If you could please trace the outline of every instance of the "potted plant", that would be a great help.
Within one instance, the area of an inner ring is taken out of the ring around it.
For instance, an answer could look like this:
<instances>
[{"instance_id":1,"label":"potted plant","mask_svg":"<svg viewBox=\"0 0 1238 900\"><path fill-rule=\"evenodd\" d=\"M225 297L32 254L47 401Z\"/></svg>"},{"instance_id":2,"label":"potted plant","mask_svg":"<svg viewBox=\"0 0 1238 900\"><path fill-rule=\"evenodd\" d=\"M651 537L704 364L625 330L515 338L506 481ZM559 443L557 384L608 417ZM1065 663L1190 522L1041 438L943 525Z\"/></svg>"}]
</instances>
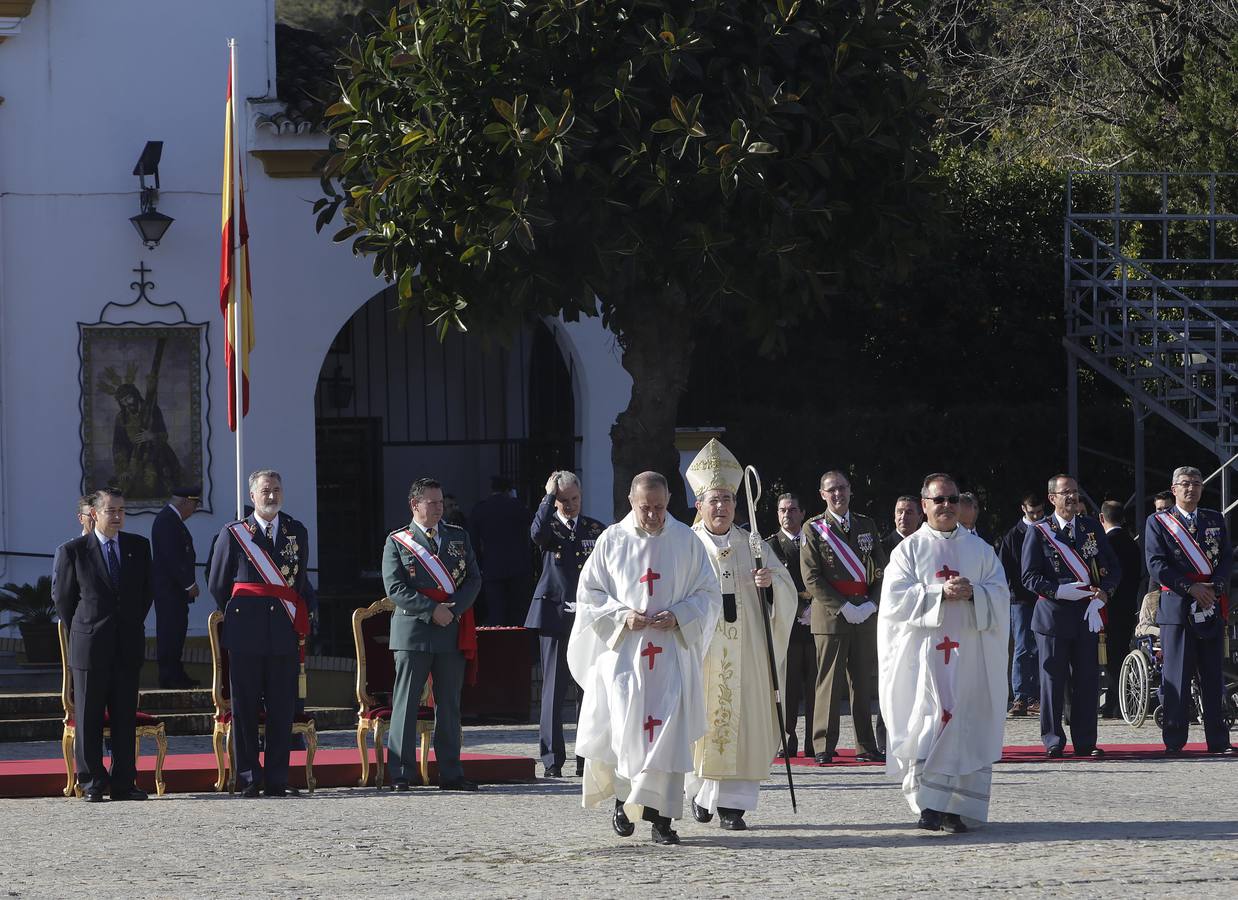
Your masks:
<instances>
[{"instance_id":1,"label":"potted plant","mask_svg":"<svg viewBox=\"0 0 1238 900\"><path fill-rule=\"evenodd\" d=\"M28 663L45 665L58 663L61 658L55 618L56 610L52 601L50 576L42 576L34 585L9 583L0 590L0 611L13 614L4 627L17 627L23 639Z\"/></svg>"}]
</instances>

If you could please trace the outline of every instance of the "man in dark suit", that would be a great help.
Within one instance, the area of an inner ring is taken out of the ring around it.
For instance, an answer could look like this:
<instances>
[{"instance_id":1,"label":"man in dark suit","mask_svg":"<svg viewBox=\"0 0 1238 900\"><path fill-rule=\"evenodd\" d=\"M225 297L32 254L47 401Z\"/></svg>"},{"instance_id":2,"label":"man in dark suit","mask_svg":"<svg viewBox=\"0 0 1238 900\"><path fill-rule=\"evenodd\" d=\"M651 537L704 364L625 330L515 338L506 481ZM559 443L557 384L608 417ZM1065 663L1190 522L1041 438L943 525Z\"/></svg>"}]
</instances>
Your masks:
<instances>
[{"instance_id":1,"label":"man in dark suit","mask_svg":"<svg viewBox=\"0 0 1238 900\"><path fill-rule=\"evenodd\" d=\"M798 596L797 617L791 628L786 657L785 700L786 751L793 758L797 753L797 720L801 703L804 708L805 733L804 756L814 758L813 729L817 668L816 649L810 625L810 610L812 595L806 591L800 565L800 556L803 539L802 526L804 515L798 495L785 492L777 498L777 509L780 531L766 539L774 554L786 567L794 583Z\"/></svg>"},{"instance_id":2,"label":"man in dark suit","mask_svg":"<svg viewBox=\"0 0 1238 900\"><path fill-rule=\"evenodd\" d=\"M482 583L467 530L441 522L445 503L440 482L424 477L414 481L409 490L410 524L389 534L383 550L382 573L387 596L395 603L388 644L394 654L396 671L388 746L393 789L405 792L417 776L415 753L417 745L416 720L420 699L428 676L432 675L435 706L434 747L441 790L476 791L477 785L464 777L460 760L461 746L460 698L468 664L476 665L476 643L472 608Z\"/></svg>"},{"instance_id":3,"label":"man in dark suit","mask_svg":"<svg viewBox=\"0 0 1238 900\"><path fill-rule=\"evenodd\" d=\"M979 523L981 508L979 501L975 493L971 492L961 492L958 513L958 524L973 534L979 537L988 544L993 545L994 541L984 526Z\"/></svg>"},{"instance_id":4,"label":"man in dark suit","mask_svg":"<svg viewBox=\"0 0 1238 900\"><path fill-rule=\"evenodd\" d=\"M176 487L168 503L156 516L151 531L158 662L160 688L195 688L200 683L189 677L181 664L188 623L188 608L199 595L195 570L196 557L191 535L184 523L200 506L201 486Z\"/></svg>"},{"instance_id":5,"label":"man in dark suit","mask_svg":"<svg viewBox=\"0 0 1238 900\"><path fill-rule=\"evenodd\" d=\"M894 529L888 533L882 538L882 543L888 556L901 541L915 532L925 520L921 507L920 498L913 495L902 495L897 498L894 509Z\"/></svg>"},{"instance_id":6,"label":"man in dark suit","mask_svg":"<svg viewBox=\"0 0 1238 900\"><path fill-rule=\"evenodd\" d=\"M1040 713L1038 666L1038 654L1032 620L1038 596L1024 586L1022 580L1022 551L1028 529L1045 516L1045 501L1038 492L1028 492L1021 501L1021 519L1005 533L997 550L1010 590L1010 622L1013 650L1011 661L1011 679L1012 701L1007 713L1014 718Z\"/></svg>"},{"instance_id":7,"label":"man in dark suit","mask_svg":"<svg viewBox=\"0 0 1238 900\"><path fill-rule=\"evenodd\" d=\"M1167 755L1177 755L1187 741L1192 704L1190 690L1191 676L1198 675L1207 750L1212 754L1233 755L1229 731L1223 717L1223 638L1228 616L1228 594L1232 565L1232 550L1223 514L1199 507L1203 489L1202 473L1195 467L1179 467L1173 474L1172 490L1176 501L1174 509L1156 514L1147 520L1144 541L1149 576L1161 586L1158 620L1163 655L1162 678L1162 735Z\"/></svg>"},{"instance_id":8,"label":"man in dark suit","mask_svg":"<svg viewBox=\"0 0 1238 900\"><path fill-rule=\"evenodd\" d=\"M227 525L217 536L208 573L208 589L225 616L221 643L228 652L237 781L243 797L282 796L299 793L288 785L291 729L298 692L298 675L309 624L305 601L309 537L304 525L282 512L282 480L278 472L259 469L247 479L255 514ZM259 765L259 703L265 707L265 740L264 765Z\"/></svg>"},{"instance_id":9,"label":"man in dark suit","mask_svg":"<svg viewBox=\"0 0 1238 900\"><path fill-rule=\"evenodd\" d=\"M474 506L468 517L468 532L482 572L483 588L477 605L482 625L493 626L513 626L524 622L529 601L532 570L532 555L525 537L529 521L528 509L511 494L512 481L496 475L492 480L492 494Z\"/></svg>"},{"instance_id":10,"label":"man in dark suit","mask_svg":"<svg viewBox=\"0 0 1238 900\"><path fill-rule=\"evenodd\" d=\"M1123 660L1130 649L1142 597L1138 590L1144 581L1142 553L1136 541L1125 527L1125 509L1120 501L1108 500L1101 504L1101 522L1121 568L1121 579L1106 609L1107 617L1105 632L1107 652L1107 674L1106 701L1101 714L1106 718L1115 718L1120 715L1118 674Z\"/></svg>"},{"instance_id":11,"label":"man in dark suit","mask_svg":"<svg viewBox=\"0 0 1238 900\"><path fill-rule=\"evenodd\" d=\"M1048 498L1054 509L1053 514L1028 529L1022 551L1022 584L1037 595L1031 626L1036 635L1040 665L1041 736L1048 758L1061 758L1066 738L1061 724L1067 681L1070 685L1071 737L1075 756L1103 757L1103 751L1096 746L1099 683L1098 634L1103 626L1100 612L1121 581L1120 565L1098 521L1075 513L1079 491L1075 478L1062 473L1048 480Z\"/></svg>"},{"instance_id":12,"label":"man in dark suit","mask_svg":"<svg viewBox=\"0 0 1238 900\"><path fill-rule=\"evenodd\" d=\"M597 520L581 515L582 502L579 478L571 471L555 471L546 482L546 495L540 503L530 528L531 541L543 552L543 566L524 627L539 631L542 669L542 689L539 734L541 759L545 768L544 778L561 778L566 755L562 719L562 707L570 677L567 662L567 640L574 621L576 590L580 572L605 526ZM577 756L577 776L582 774L583 760Z\"/></svg>"},{"instance_id":13,"label":"man in dark suit","mask_svg":"<svg viewBox=\"0 0 1238 900\"><path fill-rule=\"evenodd\" d=\"M60 619L68 630L68 662L73 680L76 734L75 747L77 778L88 802L100 802L108 796L116 800L144 800L148 796L136 787L135 737L139 676L144 656L144 621L152 604L150 545L145 538L120 531L125 521L124 498L119 488L104 488L94 495L95 525L91 532L61 545L56 555L53 597ZM112 769L109 773L103 766L103 734L105 714L111 731Z\"/></svg>"}]
</instances>

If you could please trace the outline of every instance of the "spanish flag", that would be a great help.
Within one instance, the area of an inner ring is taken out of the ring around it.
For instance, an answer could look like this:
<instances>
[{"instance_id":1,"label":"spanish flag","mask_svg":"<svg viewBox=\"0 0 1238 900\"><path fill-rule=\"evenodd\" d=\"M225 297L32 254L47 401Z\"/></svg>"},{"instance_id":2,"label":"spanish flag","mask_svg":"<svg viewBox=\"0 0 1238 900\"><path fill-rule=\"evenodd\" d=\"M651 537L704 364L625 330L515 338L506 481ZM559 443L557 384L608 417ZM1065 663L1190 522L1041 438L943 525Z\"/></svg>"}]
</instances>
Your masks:
<instances>
[{"instance_id":1,"label":"spanish flag","mask_svg":"<svg viewBox=\"0 0 1238 900\"><path fill-rule=\"evenodd\" d=\"M239 353L242 367L242 394L240 418L249 412L249 356L254 344L253 320L248 247L248 230L246 221L243 176L237 150L231 64L229 70L225 124L225 138L222 191L220 290L220 305L225 324L225 361L228 389L228 422L230 430L236 431L238 423L235 368L237 356L236 337L236 316L240 314L242 329L242 346ZM239 254L239 272L236 271L234 252ZM236 279L242 285L238 297ZM239 234L239 243L233 239Z\"/></svg>"}]
</instances>

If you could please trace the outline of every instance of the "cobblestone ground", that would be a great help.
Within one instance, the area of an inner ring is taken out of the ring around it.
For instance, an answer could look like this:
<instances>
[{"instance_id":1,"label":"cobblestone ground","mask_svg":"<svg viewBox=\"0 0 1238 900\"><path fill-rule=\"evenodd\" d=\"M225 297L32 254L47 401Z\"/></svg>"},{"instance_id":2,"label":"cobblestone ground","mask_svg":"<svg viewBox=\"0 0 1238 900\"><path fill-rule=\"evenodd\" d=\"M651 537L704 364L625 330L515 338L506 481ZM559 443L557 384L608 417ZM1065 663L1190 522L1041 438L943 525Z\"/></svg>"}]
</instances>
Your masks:
<instances>
[{"instance_id":1,"label":"cobblestone ground","mask_svg":"<svg viewBox=\"0 0 1238 900\"><path fill-rule=\"evenodd\" d=\"M449 794L428 787L397 795L362 789L331 789L284 800L242 800L214 794L172 795L142 803L96 805L61 799L0 800L0 896L17 897L513 897L759 897L810 890L817 895L893 896L989 893L1102 897L1187 892L1238 898L1238 766L1232 759L1169 760L1003 764L995 767L990 825L964 836L919 832L897 786L874 768L795 768L799 813L792 812L781 770L774 770L744 834L683 821L681 847L654 847L643 822L626 841L613 835L606 812L580 809L578 780L486 787L477 795ZM466 751L536 755L536 729L527 727L466 729ZM1104 722L1100 743L1154 743L1158 732ZM1035 722L1008 722L1007 743L1036 743ZM0 757L29 756L46 745L0 745ZM333 733L323 743L350 747L351 734ZM174 741L174 751L198 750Z\"/></svg>"}]
</instances>

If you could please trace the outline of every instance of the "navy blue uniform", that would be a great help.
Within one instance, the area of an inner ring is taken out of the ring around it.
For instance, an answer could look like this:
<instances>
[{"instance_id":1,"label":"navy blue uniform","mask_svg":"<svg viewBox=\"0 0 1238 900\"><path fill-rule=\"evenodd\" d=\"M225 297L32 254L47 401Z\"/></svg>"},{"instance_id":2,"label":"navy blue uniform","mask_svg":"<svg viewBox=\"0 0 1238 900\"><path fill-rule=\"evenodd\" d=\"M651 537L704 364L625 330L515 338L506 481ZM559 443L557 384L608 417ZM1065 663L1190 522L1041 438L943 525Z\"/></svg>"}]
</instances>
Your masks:
<instances>
[{"instance_id":1,"label":"navy blue uniform","mask_svg":"<svg viewBox=\"0 0 1238 900\"><path fill-rule=\"evenodd\" d=\"M1192 584L1200 579L1179 543L1154 515L1146 520L1144 542L1149 577L1161 585L1158 618L1163 658L1162 674L1163 740L1167 748L1179 749L1186 743L1191 715L1190 682L1192 674L1198 674L1201 694L1206 742L1209 749L1215 751L1229 746L1229 733L1222 719L1223 677L1222 673L1224 624L1220 614L1220 597L1228 592L1232 563L1232 552L1224 519L1218 511L1196 509L1194 521L1176 507L1169 513L1178 519L1203 551L1214 569L1209 580L1218 596L1218 610L1201 622L1196 622L1190 611L1193 600L1187 593Z\"/></svg>"},{"instance_id":2,"label":"navy blue uniform","mask_svg":"<svg viewBox=\"0 0 1238 900\"><path fill-rule=\"evenodd\" d=\"M238 786L264 782L267 791L286 787L299 666L299 640L284 605L275 597L253 596L231 597L234 584L264 582L229 528L235 523L228 523L216 539L208 575L208 587L224 617L221 646L229 652L229 671ZM271 556L292 588L304 598L307 589L308 531L300 522L281 512L278 517L273 543L266 538L262 522L253 515L242 521L254 534L254 542ZM265 705L265 746L264 767L258 761L258 732L260 699Z\"/></svg>"},{"instance_id":3,"label":"navy blue uniform","mask_svg":"<svg viewBox=\"0 0 1238 900\"><path fill-rule=\"evenodd\" d=\"M1022 550L1022 585L1038 596L1032 616L1032 629L1036 635L1040 669L1041 737L1046 750L1061 750L1065 743L1062 718L1066 687L1069 680L1071 708L1071 741L1077 754L1089 753L1096 745L1098 695L1099 691L1098 635L1089 631L1085 616L1088 601L1056 599L1057 588L1078 580L1054 547L1043 536L1038 527L1028 527ZM1073 517L1074 539L1060 531L1055 514L1040 521L1048 526L1058 539L1078 552L1091 571L1091 583L1112 596L1121 578L1120 565L1099 522L1088 516Z\"/></svg>"},{"instance_id":4,"label":"navy blue uniform","mask_svg":"<svg viewBox=\"0 0 1238 900\"><path fill-rule=\"evenodd\" d=\"M151 529L151 545L153 556L152 572L156 618L157 653L160 687L181 687L188 678L181 663L188 623L188 606L195 600L188 593L195 584L195 552L191 535L177 510L170 505L164 507L156 516Z\"/></svg>"},{"instance_id":5,"label":"navy blue uniform","mask_svg":"<svg viewBox=\"0 0 1238 900\"><path fill-rule=\"evenodd\" d=\"M998 552L1010 590L1010 621L1014 647L1011 668L1011 686L1014 699L1026 703L1039 702L1038 655L1035 636L1031 623L1038 596L1022 584L1022 551L1029 525L1026 518L1021 518L1003 537Z\"/></svg>"},{"instance_id":6,"label":"navy blue uniform","mask_svg":"<svg viewBox=\"0 0 1238 900\"><path fill-rule=\"evenodd\" d=\"M68 631L68 661L74 688L76 740L75 751L78 782L86 792L110 792L120 797L133 787L136 774L135 741L139 677L145 653L144 621L152 604L150 545L144 537L122 532L118 534L119 581L113 580L95 531L64 543L57 551L54 563L53 599L62 623ZM112 769L110 775L103 765L103 729L106 710L112 741Z\"/></svg>"},{"instance_id":7,"label":"navy blue uniform","mask_svg":"<svg viewBox=\"0 0 1238 900\"><path fill-rule=\"evenodd\" d=\"M563 735L562 706L570 676L567 664L567 639L574 621L574 614L565 608L565 604L574 602L580 573L604 527L601 522L586 516L577 516L573 530L556 516L555 495L550 494L541 501L530 526L530 538L543 554L543 567L524 625L539 632L543 681L539 735L541 760L546 767L562 766L565 761L565 744Z\"/></svg>"}]
</instances>

